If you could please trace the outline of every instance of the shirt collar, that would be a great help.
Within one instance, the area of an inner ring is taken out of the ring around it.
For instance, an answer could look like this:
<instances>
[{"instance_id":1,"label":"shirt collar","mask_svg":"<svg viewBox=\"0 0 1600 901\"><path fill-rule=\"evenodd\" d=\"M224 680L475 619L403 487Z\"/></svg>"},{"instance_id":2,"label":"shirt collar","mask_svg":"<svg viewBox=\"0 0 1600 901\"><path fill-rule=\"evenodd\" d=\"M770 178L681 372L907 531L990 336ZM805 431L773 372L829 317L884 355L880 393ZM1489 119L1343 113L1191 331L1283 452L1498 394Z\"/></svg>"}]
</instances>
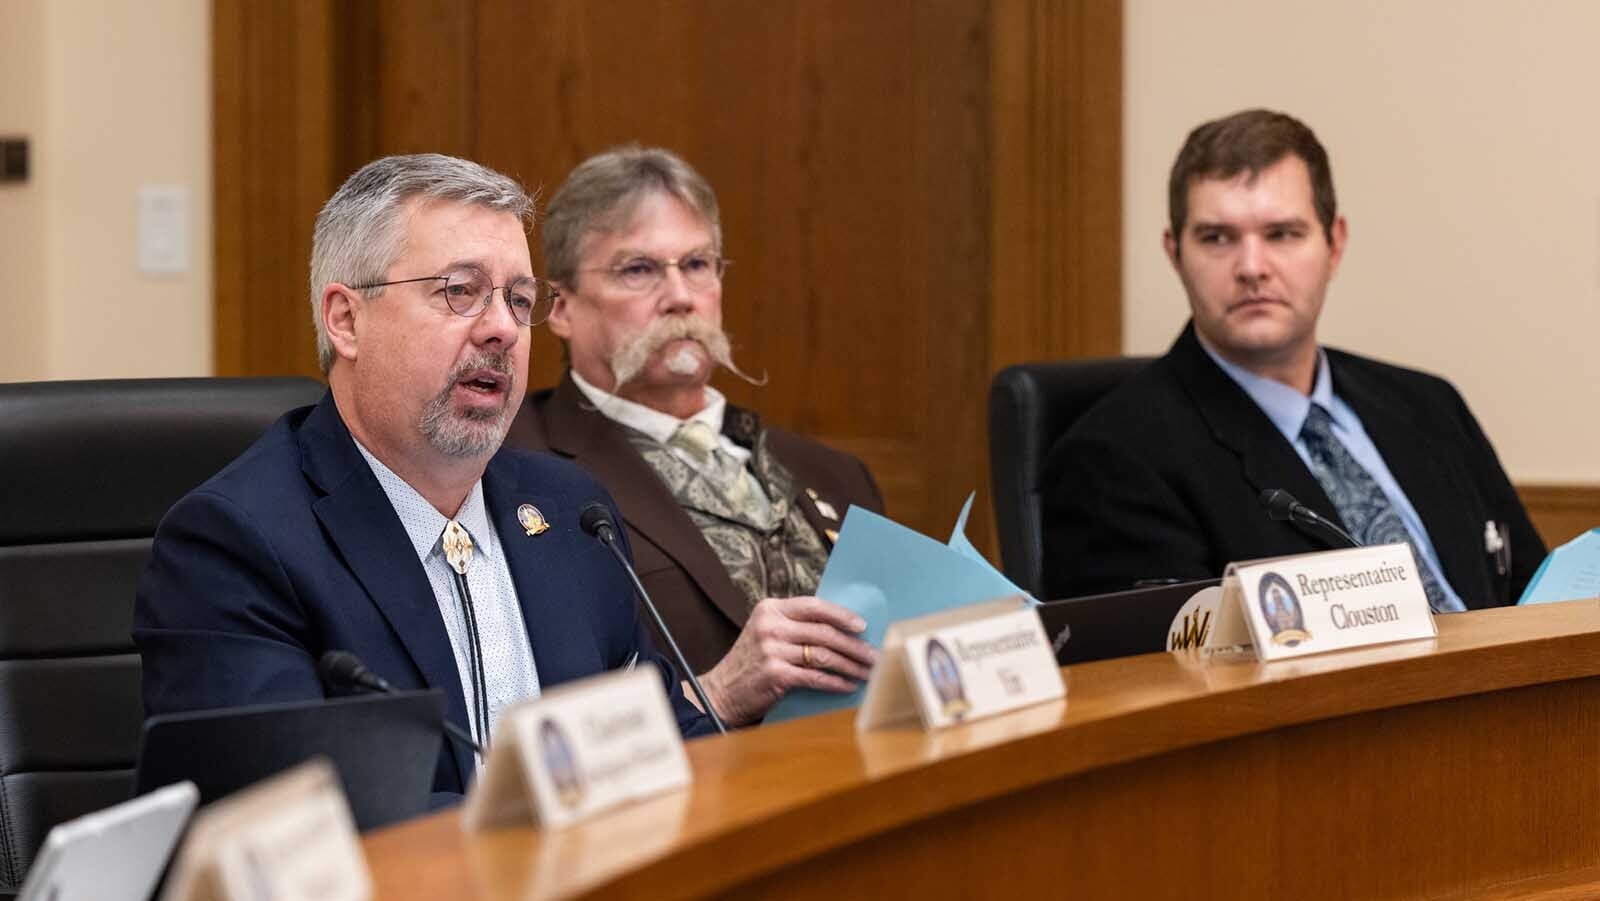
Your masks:
<instances>
[{"instance_id":1,"label":"shirt collar","mask_svg":"<svg viewBox=\"0 0 1600 901\"><path fill-rule=\"evenodd\" d=\"M405 529L419 559L426 561L432 554L441 553L442 534L449 520L441 514L407 482L391 470L357 440L356 446L369 465ZM474 553L491 558L494 543L491 539L482 483L479 478L456 516L457 523L467 531L472 540Z\"/></svg>"},{"instance_id":2,"label":"shirt collar","mask_svg":"<svg viewBox=\"0 0 1600 901\"><path fill-rule=\"evenodd\" d=\"M1317 366L1313 389L1309 397L1282 383L1256 374L1222 357L1202 338L1199 343L1208 355L1257 405L1286 439L1292 443L1297 441L1312 404L1316 404L1337 417L1332 389L1330 369L1326 353L1319 346Z\"/></svg>"},{"instance_id":3,"label":"shirt collar","mask_svg":"<svg viewBox=\"0 0 1600 901\"><path fill-rule=\"evenodd\" d=\"M573 369L570 374L574 382L587 399L607 418L643 433L659 443L666 444L683 424L690 421L698 421L710 426L715 434L721 435L725 416L726 400L724 395L709 385L704 388L706 399L706 405L686 421L595 387Z\"/></svg>"}]
</instances>

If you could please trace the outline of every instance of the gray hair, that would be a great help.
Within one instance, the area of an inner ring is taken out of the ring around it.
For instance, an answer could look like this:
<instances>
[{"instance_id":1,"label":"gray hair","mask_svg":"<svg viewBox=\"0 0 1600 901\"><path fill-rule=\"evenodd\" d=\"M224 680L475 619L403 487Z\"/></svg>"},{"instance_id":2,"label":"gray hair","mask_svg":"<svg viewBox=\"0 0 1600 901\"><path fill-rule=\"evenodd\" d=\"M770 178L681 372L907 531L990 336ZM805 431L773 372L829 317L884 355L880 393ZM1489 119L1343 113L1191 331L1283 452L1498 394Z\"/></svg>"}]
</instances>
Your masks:
<instances>
[{"instance_id":1,"label":"gray hair","mask_svg":"<svg viewBox=\"0 0 1600 901\"><path fill-rule=\"evenodd\" d=\"M584 160L568 177L549 202L542 229L544 260L548 278L569 288L576 288L581 240L590 232L618 230L627 227L641 201L654 192L666 192L700 215L711 227L715 248L720 252L722 240L719 209L716 196L709 184L692 166L670 151L632 144L616 147Z\"/></svg>"},{"instance_id":2,"label":"gray hair","mask_svg":"<svg viewBox=\"0 0 1600 901\"><path fill-rule=\"evenodd\" d=\"M365 165L347 179L321 209L315 223L310 268L311 302L319 362L324 375L330 371L334 356L321 314L321 297L329 284L361 285L382 281L386 272L403 251L404 232L399 223L401 208L414 197L460 202L513 214L531 228L535 202L514 179L471 161L438 154L388 156ZM367 297L382 294L382 288L368 290Z\"/></svg>"}]
</instances>

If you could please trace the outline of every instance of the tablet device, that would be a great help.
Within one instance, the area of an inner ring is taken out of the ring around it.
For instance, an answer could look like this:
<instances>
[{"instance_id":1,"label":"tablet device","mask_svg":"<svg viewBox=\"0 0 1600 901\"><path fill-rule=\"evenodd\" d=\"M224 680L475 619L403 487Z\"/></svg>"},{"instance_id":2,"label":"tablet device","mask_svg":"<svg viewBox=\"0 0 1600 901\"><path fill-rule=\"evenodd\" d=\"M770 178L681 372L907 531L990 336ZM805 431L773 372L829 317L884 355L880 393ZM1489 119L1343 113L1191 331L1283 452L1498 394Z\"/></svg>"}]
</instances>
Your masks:
<instances>
[{"instance_id":1,"label":"tablet device","mask_svg":"<svg viewBox=\"0 0 1600 901\"><path fill-rule=\"evenodd\" d=\"M22 887L17 901L76 901L83 898L98 901L144 901L150 896L200 795L193 783L181 782L100 811L56 825L48 835Z\"/></svg>"},{"instance_id":2,"label":"tablet device","mask_svg":"<svg viewBox=\"0 0 1600 901\"><path fill-rule=\"evenodd\" d=\"M208 710L155 716L145 722L136 783L140 792L185 779L195 783L202 803L211 802L319 755L329 758L337 770L358 828L364 831L427 812L434 775L442 748L443 697L437 689Z\"/></svg>"},{"instance_id":3,"label":"tablet device","mask_svg":"<svg viewBox=\"0 0 1600 901\"><path fill-rule=\"evenodd\" d=\"M1197 592L1222 584L1220 578L1176 583L1043 603L1037 608L1060 665L1066 665L1167 650L1170 628L1177 613Z\"/></svg>"}]
</instances>

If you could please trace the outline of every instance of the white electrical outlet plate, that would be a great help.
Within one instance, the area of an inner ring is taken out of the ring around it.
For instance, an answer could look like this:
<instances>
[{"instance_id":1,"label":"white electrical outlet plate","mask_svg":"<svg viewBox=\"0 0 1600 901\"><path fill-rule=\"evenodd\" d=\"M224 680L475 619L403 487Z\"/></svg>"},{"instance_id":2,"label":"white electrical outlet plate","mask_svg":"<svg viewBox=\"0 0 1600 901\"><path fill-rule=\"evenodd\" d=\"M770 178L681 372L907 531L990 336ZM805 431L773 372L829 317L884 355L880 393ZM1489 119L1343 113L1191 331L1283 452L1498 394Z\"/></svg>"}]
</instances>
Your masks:
<instances>
[{"instance_id":1,"label":"white electrical outlet plate","mask_svg":"<svg viewBox=\"0 0 1600 901\"><path fill-rule=\"evenodd\" d=\"M141 272L155 274L186 273L189 268L188 188L178 185L144 184L138 190L138 266Z\"/></svg>"}]
</instances>

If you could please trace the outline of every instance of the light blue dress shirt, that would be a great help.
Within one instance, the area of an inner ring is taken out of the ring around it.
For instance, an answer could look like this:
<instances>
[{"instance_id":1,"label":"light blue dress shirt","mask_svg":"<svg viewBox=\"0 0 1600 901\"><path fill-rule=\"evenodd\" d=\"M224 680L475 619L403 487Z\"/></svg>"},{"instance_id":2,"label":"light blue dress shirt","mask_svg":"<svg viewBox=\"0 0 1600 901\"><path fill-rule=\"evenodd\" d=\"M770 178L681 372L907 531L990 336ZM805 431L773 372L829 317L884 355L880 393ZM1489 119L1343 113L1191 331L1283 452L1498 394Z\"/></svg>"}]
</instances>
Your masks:
<instances>
[{"instance_id":1,"label":"light blue dress shirt","mask_svg":"<svg viewBox=\"0 0 1600 901\"><path fill-rule=\"evenodd\" d=\"M1233 381L1241 387L1290 443L1309 470L1312 466L1309 450L1299 436L1313 402L1329 412L1335 435L1355 459L1374 479L1400 518L1427 566L1431 567L1446 595L1446 610L1463 611L1465 606L1445 575L1427 531L1413 506L1393 476L1353 409L1333 392L1330 367L1325 353L1319 347L1317 369L1312 394L1308 397L1284 384L1255 374L1221 357L1202 339L1201 347Z\"/></svg>"}]
</instances>

